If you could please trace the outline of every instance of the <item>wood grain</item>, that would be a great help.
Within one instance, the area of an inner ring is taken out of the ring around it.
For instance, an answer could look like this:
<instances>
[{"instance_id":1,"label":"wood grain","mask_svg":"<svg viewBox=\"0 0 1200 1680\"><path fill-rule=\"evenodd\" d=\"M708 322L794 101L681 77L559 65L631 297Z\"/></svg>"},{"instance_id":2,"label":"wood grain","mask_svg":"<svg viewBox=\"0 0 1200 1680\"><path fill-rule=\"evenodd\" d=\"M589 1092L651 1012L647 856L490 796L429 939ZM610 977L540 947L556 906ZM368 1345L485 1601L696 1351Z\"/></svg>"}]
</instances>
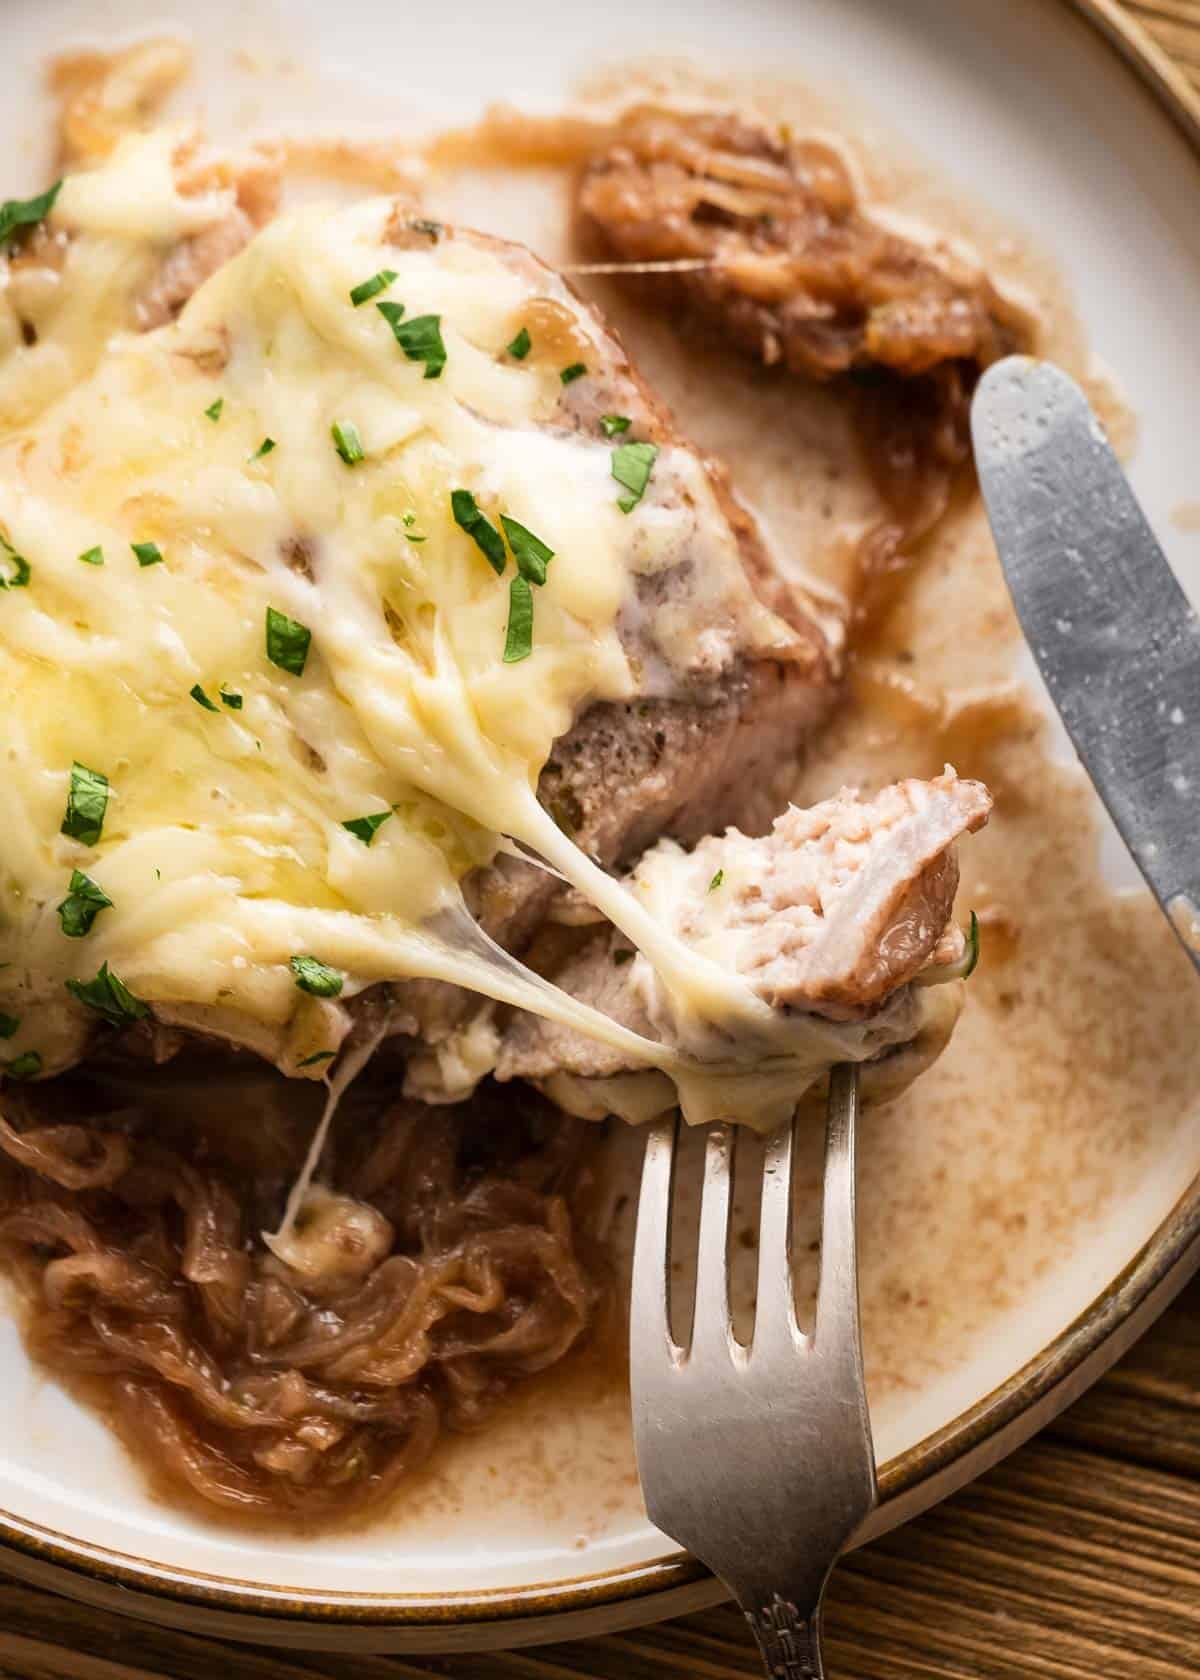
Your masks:
<instances>
[{"instance_id":1,"label":"wood grain","mask_svg":"<svg viewBox=\"0 0 1200 1680\"><path fill-rule=\"evenodd\" d=\"M1190 78L1200 88L1200 0L1132 0L1127 0L1125 7Z\"/></svg>"},{"instance_id":2,"label":"wood grain","mask_svg":"<svg viewBox=\"0 0 1200 1680\"><path fill-rule=\"evenodd\" d=\"M833 1579L827 1607L829 1667L836 1680L1103 1680L1128 1674L1139 1680L1193 1680L1200 1670L1200 1282L1192 1286L1113 1372L1044 1434L961 1494L845 1562ZM163 1631L0 1579L0 1680L424 1680L663 1680L733 1680L762 1673L737 1612L725 1607L629 1634L526 1652L430 1659L279 1653ZM1127 8L1200 88L1200 0L1128 0Z\"/></svg>"}]
</instances>

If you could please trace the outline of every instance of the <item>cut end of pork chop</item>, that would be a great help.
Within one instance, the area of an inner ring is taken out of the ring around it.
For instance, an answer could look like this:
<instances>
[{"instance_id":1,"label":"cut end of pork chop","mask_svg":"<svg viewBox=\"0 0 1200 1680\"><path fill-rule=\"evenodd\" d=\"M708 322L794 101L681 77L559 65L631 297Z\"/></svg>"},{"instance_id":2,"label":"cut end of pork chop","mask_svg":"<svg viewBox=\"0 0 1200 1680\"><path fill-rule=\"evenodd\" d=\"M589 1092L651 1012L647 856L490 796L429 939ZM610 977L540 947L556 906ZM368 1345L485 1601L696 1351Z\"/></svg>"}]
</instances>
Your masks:
<instances>
[{"instance_id":1,"label":"cut end of pork chop","mask_svg":"<svg viewBox=\"0 0 1200 1680\"><path fill-rule=\"evenodd\" d=\"M690 855L662 846L643 861L636 875L688 944L726 960L773 1009L810 1011L834 1018L862 1018L935 959L950 920L959 877L953 842L985 824L993 801L981 783L960 779L949 766L935 781L904 780L866 799L850 788L808 810L793 806L781 814L766 837L752 840L734 830L702 841ZM946 950L947 962L960 953Z\"/></svg>"},{"instance_id":2,"label":"cut end of pork chop","mask_svg":"<svg viewBox=\"0 0 1200 1680\"><path fill-rule=\"evenodd\" d=\"M933 781L904 780L867 799L850 789L806 811L792 806L778 818L769 834L755 840L735 830L703 840L689 853L669 840L651 848L629 879L650 910L696 951L737 974L780 1018L809 1043L814 1023L827 1033L830 1062L905 1058L906 1078L882 1082L890 1096L941 1052L957 1013L920 981L955 978L963 965L964 937L951 921L958 878L955 841L985 824L992 805L986 788L948 769ZM665 1104L663 1075L641 1075L613 1049L531 1016L518 1016L507 1034L499 1059L498 1077L534 1079L560 1102L604 1103L606 1092L618 1112ZM553 977L559 985L630 1028L669 1044L681 1038L672 1003L648 965L618 934L606 930L573 955ZM818 1077L809 1064L798 1076L797 1101Z\"/></svg>"}]
</instances>

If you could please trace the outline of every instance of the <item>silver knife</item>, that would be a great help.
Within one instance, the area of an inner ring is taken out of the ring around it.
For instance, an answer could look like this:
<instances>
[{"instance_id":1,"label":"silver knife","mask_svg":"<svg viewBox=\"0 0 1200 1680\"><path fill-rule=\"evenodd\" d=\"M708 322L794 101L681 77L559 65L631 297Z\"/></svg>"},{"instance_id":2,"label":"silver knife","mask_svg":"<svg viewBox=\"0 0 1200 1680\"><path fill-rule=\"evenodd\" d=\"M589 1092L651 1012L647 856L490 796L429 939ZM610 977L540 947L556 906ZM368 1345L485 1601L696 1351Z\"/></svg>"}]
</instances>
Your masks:
<instances>
[{"instance_id":1,"label":"silver knife","mask_svg":"<svg viewBox=\"0 0 1200 1680\"><path fill-rule=\"evenodd\" d=\"M987 512L1008 583L1026 638L1077 752L1144 877L1200 970L1200 626L1085 396L1067 375L1048 363L1012 356L990 367L978 384L971 415L975 457Z\"/></svg>"}]
</instances>

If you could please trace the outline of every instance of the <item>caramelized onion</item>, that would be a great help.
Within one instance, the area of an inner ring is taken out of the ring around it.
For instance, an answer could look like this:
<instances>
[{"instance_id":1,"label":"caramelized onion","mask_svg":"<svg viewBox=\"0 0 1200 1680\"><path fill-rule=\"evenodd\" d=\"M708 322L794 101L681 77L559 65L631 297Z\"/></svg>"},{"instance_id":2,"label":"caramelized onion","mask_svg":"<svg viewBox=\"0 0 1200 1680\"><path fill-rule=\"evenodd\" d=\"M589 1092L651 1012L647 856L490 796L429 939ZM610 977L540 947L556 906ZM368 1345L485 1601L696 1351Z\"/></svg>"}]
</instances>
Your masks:
<instances>
[{"instance_id":1,"label":"caramelized onion","mask_svg":"<svg viewBox=\"0 0 1200 1680\"><path fill-rule=\"evenodd\" d=\"M33 1354L55 1373L86 1380L143 1466L160 1481L225 1511L333 1516L385 1497L429 1457L442 1430L478 1428L514 1383L561 1360L588 1325L596 1292L581 1261L565 1195L582 1128L540 1107L524 1117L405 1104L354 1117L351 1144L358 1153L321 1193L319 1240L306 1246L297 1269L257 1237L264 1209L279 1209L305 1142L303 1128L255 1170L228 1144L229 1115L207 1128L190 1114L171 1137L162 1109L50 1125L40 1123L33 1104L52 1101L49 1085L0 1120L0 1245L31 1301L26 1334Z\"/></svg>"}]
</instances>

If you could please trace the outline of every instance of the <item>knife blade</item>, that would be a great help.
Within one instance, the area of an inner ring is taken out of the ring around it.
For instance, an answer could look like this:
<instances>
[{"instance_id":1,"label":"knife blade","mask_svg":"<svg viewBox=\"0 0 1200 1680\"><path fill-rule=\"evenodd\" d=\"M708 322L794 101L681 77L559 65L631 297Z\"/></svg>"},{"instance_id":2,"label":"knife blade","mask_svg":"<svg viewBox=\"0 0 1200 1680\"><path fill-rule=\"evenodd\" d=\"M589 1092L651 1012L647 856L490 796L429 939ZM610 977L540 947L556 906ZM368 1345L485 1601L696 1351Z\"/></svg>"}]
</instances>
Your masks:
<instances>
[{"instance_id":1,"label":"knife blade","mask_svg":"<svg viewBox=\"0 0 1200 1680\"><path fill-rule=\"evenodd\" d=\"M972 402L972 437L983 497L1007 581L1025 636L1074 746L1138 867L1200 971L1200 625L1081 389L1057 367L1025 357L1009 357L986 370Z\"/></svg>"}]
</instances>

